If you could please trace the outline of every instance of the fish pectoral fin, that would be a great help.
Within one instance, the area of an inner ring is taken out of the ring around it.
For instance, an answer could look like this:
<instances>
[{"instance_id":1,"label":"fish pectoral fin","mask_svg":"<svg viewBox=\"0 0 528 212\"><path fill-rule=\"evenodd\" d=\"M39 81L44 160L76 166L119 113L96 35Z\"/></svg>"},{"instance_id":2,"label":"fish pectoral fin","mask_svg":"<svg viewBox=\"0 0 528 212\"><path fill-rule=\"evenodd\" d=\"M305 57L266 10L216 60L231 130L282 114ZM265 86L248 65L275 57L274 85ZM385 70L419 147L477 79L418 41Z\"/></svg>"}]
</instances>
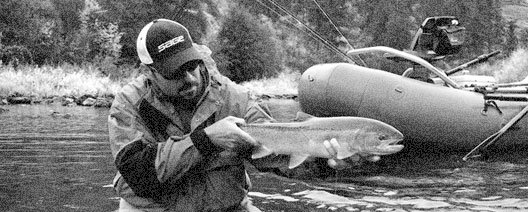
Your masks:
<instances>
[{"instance_id":1,"label":"fish pectoral fin","mask_svg":"<svg viewBox=\"0 0 528 212\"><path fill-rule=\"evenodd\" d=\"M258 149L254 150L253 154L252 155L252 159L256 159L265 157L272 154L274 152L268 148L264 146L260 146Z\"/></svg>"},{"instance_id":2,"label":"fish pectoral fin","mask_svg":"<svg viewBox=\"0 0 528 212\"><path fill-rule=\"evenodd\" d=\"M309 114L305 113L301 111L299 111L296 115L296 119L295 117L294 121L299 122L305 121L309 119L316 117Z\"/></svg>"},{"instance_id":3,"label":"fish pectoral fin","mask_svg":"<svg viewBox=\"0 0 528 212\"><path fill-rule=\"evenodd\" d=\"M290 155L289 166L288 164L289 169L292 169L298 166L304 162L309 156L310 155L305 154L301 154L299 155Z\"/></svg>"}]
</instances>

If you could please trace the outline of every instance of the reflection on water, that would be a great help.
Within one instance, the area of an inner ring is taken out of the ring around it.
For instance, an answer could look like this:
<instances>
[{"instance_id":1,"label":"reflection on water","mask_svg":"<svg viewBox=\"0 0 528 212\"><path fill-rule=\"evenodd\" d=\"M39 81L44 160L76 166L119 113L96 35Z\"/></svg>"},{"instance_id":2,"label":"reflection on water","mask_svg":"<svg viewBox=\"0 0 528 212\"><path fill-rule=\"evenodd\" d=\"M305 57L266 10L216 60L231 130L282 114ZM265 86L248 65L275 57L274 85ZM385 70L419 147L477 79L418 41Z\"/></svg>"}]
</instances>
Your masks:
<instances>
[{"instance_id":1,"label":"reflection on water","mask_svg":"<svg viewBox=\"0 0 528 212\"><path fill-rule=\"evenodd\" d=\"M104 185L111 184L115 171L113 167L108 143L106 119L106 109L100 109L77 107L68 107L44 105L32 105L30 106L2 106L9 111L0 114L0 208L4 211L110 211L116 208L117 201L112 189ZM52 116L52 112L60 112L56 115ZM71 116L60 116L68 113Z\"/></svg>"},{"instance_id":2,"label":"reflection on water","mask_svg":"<svg viewBox=\"0 0 528 212\"><path fill-rule=\"evenodd\" d=\"M467 152L432 151L428 152L407 147L400 154L382 157L382 161L375 163L368 163L342 171L333 172L328 176L323 176L318 179L312 176L321 176L321 173L312 173L305 171L293 171L295 179L287 178L268 173L252 172L252 176L254 188L249 195L257 206L267 211L491 211L495 212L510 211L528 211L528 155L527 147L506 147L493 153L489 160L475 160L464 162L460 160ZM271 110L284 121L292 120L298 107L294 109L283 101L271 103Z\"/></svg>"},{"instance_id":3,"label":"reflection on water","mask_svg":"<svg viewBox=\"0 0 528 212\"><path fill-rule=\"evenodd\" d=\"M460 158L466 153L436 153L416 154L411 150L397 156L385 157L381 162L364 164L347 170L332 172L325 176L315 169L310 169L308 163L292 178L281 177L275 174L258 172L250 168L253 188L249 195L256 205L265 211L499 211L528 211L528 185L526 152L497 153L498 157L492 158L488 161L479 161L461 162ZM82 107L67 107L44 105L1 107L10 110L0 114L0 207L2 211L112 211L118 208L118 201L110 185L115 172L108 143L106 122L107 110ZM270 108L278 121L289 121L293 119L298 108L298 104L290 100L274 100L270 102ZM55 111L60 115L50 116Z\"/></svg>"}]
</instances>

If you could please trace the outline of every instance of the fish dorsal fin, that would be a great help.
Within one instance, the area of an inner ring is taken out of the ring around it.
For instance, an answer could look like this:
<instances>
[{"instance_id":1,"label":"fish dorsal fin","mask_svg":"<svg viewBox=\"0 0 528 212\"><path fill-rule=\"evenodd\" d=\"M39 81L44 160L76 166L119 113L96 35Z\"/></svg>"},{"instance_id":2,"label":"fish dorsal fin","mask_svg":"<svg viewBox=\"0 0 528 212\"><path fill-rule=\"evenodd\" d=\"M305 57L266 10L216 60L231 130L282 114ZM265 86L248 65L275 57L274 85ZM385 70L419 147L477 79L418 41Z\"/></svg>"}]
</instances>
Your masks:
<instances>
[{"instance_id":1,"label":"fish dorsal fin","mask_svg":"<svg viewBox=\"0 0 528 212\"><path fill-rule=\"evenodd\" d=\"M310 155L304 154L297 154L295 155L290 155L289 166L288 164L289 169L292 169L298 166L304 162L309 156Z\"/></svg>"},{"instance_id":2,"label":"fish dorsal fin","mask_svg":"<svg viewBox=\"0 0 528 212\"><path fill-rule=\"evenodd\" d=\"M297 114L295 119L293 120L299 122L300 122L308 120L315 117L316 116L313 116L309 114L305 113L301 111L300 110Z\"/></svg>"},{"instance_id":3,"label":"fish dorsal fin","mask_svg":"<svg viewBox=\"0 0 528 212\"><path fill-rule=\"evenodd\" d=\"M252 159L256 159L265 157L272 154L273 152L273 151L264 146L260 146L255 150L254 151L252 155Z\"/></svg>"}]
</instances>

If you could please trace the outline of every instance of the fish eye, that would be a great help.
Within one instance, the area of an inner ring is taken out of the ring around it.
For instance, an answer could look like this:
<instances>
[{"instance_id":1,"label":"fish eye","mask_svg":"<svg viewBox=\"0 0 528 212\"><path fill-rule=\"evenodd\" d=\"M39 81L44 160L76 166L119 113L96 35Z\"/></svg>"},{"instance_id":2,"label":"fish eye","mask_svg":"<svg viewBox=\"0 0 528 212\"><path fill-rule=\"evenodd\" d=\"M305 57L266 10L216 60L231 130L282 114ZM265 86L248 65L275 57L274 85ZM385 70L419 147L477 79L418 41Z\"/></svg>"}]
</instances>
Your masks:
<instances>
[{"instance_id":1,"label":"fish eye","mask_svg":"<svg viewBox=\"0 0 528 212\"><path fill-rule=\"evenodd\" d=\"M381 135L377 138L380 140L384 140L388 139L388 136L386 135Z\"/></svg>"}]
</instances>

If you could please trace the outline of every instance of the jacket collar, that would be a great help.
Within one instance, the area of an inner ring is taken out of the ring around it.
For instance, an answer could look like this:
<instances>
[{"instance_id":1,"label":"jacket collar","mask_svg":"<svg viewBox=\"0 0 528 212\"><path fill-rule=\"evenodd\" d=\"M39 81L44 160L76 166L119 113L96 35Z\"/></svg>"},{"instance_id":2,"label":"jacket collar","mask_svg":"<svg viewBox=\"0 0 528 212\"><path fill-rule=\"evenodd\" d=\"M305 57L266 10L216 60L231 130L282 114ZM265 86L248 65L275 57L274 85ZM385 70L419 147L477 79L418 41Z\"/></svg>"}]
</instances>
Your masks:
<instances>
[{"instance_id":1,"label":"jacket collar","mask_svg":"<svg viewBox=\"0 0 528 212\"><path fill-rule=\"evenodd\" d=\"M224 103L224 101L221 96L222 84L215 79L214 75L204 66L201 72L202 78L206 80L206 86L202 95L195 108L191 122L191 132L199 126L218 110L219 110ZM159 87L153 82L151 74L153 73L148 73L146 82L147 92L145 98L152 106L171 119L172 123L178 127L182 131L184 131L183 122L180 117L178 109L161 91Z\"/></svg>"}]
</instances>

